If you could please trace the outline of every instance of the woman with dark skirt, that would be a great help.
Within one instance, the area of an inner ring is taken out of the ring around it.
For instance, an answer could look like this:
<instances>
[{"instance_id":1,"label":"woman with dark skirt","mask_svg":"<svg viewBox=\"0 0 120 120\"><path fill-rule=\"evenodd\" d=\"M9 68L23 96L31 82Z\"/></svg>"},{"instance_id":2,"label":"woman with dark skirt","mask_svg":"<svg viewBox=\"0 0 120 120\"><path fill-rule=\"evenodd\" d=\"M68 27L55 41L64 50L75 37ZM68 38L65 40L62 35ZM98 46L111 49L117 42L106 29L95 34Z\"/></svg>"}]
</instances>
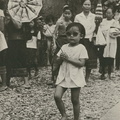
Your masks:
<instances>
[{"instance_id":1,"label":"woman with dark skirt","mask_svg":"<svg viewBox=\"0 0 120 120\"><path fill-rule=\"evenodd\" d=\"M85 0L85 2L83 4L83 12L82 12L79 14L75 16L75 20L73 21L81 23L85 28L86 32L86 34L85 39L80 42L86 47L88 54L89 58L86 62L86 74L85 78L87 83L90 76L91 70L91 69L96 68L97 68L97 58L96 49L93 43L92 39L95 29L95 14L94 14L90 12L91 8L91 4L90 0Z\"/></svg>"},{"instance_id":2,"label":"woman with dark skirt","mask_svg":"<svg viewBox=\"0 0 120 120\"><path fill-rule=\"evenodd\" d=\"M28 75L26 67L27 67L26 64L26 43L25 34L23 28L23 24L20 22L13 19L9 16L10 20L7 21L6 26L7 33L8 37L8 44L7 61L7 85L10 86L10 78L13 77L24 77L25 82L26 83L22 86L26 88L30 88L30 86L28 80Z\"/></svg>"}]
</instances>

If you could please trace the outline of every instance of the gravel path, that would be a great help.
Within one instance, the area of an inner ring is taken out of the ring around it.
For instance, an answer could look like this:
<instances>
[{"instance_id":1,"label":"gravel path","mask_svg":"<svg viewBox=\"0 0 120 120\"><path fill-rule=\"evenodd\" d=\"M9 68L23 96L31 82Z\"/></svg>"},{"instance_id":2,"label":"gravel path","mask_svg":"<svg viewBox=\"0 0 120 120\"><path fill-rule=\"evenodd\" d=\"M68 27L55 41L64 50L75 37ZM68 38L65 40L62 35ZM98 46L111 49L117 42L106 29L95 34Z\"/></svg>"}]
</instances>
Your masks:
<instances>
[{"instance_id":1,"label":"gravel path","mask_svg":"<svg viewBox=\"0 0 120 120\"><path fill-rule=\"evenodd\" d=\"M30 81L31 87L31 89L25 89L21 86L23 83L22 79L18 78L13 78L11 81L12 88L7 89L7 90L0 93L0 120L59 120L61 116L60 116L59 112L56 107L53 96L54 92L54 88L52 88L46 84L46 83L50 81L51 77L51 68L49 67L43 67L39 69L39 74L37 77L33 77ZM112 80L100 80L98 70L93 70L91 76L89 84L89 86L81 89L80 100L80 105L81 109L80 111L81 119L79 120L98 120L111 108L119 102L120 98L120 76L119 71L115 71L115 73L111 75L113 76ZM73 116L72 105L70 99L70 90L68 90L64 95L63 99L65 103L65 105L69 120L73 120ZM34 71L31 73L34 74Z\"/></svg>"}]
</instances>

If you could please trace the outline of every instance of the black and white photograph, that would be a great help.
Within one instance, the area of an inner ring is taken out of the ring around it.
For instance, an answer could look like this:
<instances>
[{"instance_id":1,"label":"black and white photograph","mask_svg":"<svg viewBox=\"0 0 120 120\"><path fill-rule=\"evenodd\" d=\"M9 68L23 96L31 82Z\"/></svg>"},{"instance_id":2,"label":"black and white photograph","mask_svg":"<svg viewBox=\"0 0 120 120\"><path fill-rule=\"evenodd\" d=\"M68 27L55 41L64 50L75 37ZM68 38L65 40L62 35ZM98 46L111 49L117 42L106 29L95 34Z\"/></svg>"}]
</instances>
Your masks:
<instances>
[{"instance_id":1,"label":"black and white photograph","mask_svg":"<svg viewBox=\"0 0 120 120\"><path fill-rule=\"evenodd\" d=\"M0 0L0 120L120 120L120 0Z\"/></svg>"}]
</instances>

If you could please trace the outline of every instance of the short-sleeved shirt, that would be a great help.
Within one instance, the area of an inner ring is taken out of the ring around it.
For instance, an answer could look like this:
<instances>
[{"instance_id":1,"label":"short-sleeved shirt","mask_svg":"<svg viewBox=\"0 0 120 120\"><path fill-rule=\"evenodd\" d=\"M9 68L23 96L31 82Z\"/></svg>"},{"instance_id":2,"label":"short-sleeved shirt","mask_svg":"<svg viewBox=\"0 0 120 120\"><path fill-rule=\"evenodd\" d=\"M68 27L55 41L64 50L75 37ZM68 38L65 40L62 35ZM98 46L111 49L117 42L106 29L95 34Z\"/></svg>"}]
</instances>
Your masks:
<instances>
[{"instance_id":1,"label":"short-sleeved shirt","mask_svg":"<svg viewBox=\"0 0 120 120\"><path fill-rule=\"evenodd\" d=\"M59 73L57 78L56 85L58 85L62 83L60 82L67 81L64 83L68 83L65 85L62 86L68 88L75 87L84 87L85 84L86 86L86 84L83 71L83 67L77 67L68 62L64 61L63 61L62 65L60 67ZM63 45L61 49L63 49L58 52L57 56L61 56L59 55L63 52L62 51L66 53L68 56L69 57L73 59L88 59L88 56L86 48L81 44L80 44L76 46L71 46L68 44L64 44L66 45ZM71 83L75 83L73 84L75 85L71 84ZM72 82L70 83L68 82Z\"/></svg>"},{"instance_id":2,"label":"short-sleeved shirt","mask_svg":"<svg viewBox=\"0 0 120 120\"><path fill-rule=\"evenodd\" d=\"M60 21L60 19L57 21L56 26L60 26L58 28L58 35L66 35L66 27L71 23L73 22L70 20L67 22L63 19L65 18L62 19Z\"/></svg>"},{"instance_id":3,"label":"short-sleeved shirt","mask_svg":"<svg viewBox=\"0 0 120 120\"><path fill-rule=\"evenodd\" d=\"M93 33L95 29L95 14L94 14L90 12L88 16L86 17L83 12L75 16L75 20L74 21L82 24L85 28L86 34L85 38L91 39L90 40L90 42L93 35Z\"/></svg>"},{"instance_id":4,"label":"short-sleeved shirt","mask_svg":"<svg viewBox=\"0 0 120 120\"><path fill-rule=\"evenodd\" d=\"M46 24L45 26L44 24L44 28L45 30L44 35L47 37L52 37L55 30L55 26L57 25L54 25L50 26Z\"/></svg>"}]
</instances>

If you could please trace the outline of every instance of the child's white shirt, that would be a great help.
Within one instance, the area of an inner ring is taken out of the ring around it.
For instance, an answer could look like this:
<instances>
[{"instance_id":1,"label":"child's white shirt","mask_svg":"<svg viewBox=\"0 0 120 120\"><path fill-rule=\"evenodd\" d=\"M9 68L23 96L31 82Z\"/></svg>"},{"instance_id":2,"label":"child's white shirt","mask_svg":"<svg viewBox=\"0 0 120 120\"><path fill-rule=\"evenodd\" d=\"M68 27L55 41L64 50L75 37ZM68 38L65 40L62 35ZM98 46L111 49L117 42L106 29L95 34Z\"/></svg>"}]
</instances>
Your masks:
<instances>
[{"instance_id":1,"label":"child's white shirt","mask_svg":"<svg viewBox=\"0 0 120 120\"><path fill-rule=\"evenodd\" d=\"M78 87L84 87L84 85L86 85L85 79L83 71L83 67L77 67L69 63L70 62L63 61L62 65L60 67L59 73L57 78L56 85L60 84L63 80L66 80L66 84L68 79L69 79ZM86 48L81 44L78 45L73 47L69 46L69 44L64 44L66 45L63 45L61 49L62 49L62 51L61 50L58 52L57 56L61 56L59 55L63 52L61 51L65 52L67 55L73 59L88 59L88 56ZM69 86L69 82L66 87L69 88L72 86Z\"/></svg>"},{"instance_id":2,"label":"child's white shirt","mask_svg":"<svg viewBox=\"0 0 120 120\"><path fill-rule=\"evenodd\" d=\"M3 10L0 9L0 15L1 17L5 17Z\"/></svg>"},{"instance_id":3,"label":"child's white shirt","mask_svg":"<svg viewBox=\"0 0 120 120\"><path fill-rule=\"evenodd\" d=\"M26 46L28 48L38 49L37 48L37 37L33 36L32 35L32 39L27 41Z\"/></svg>"},{"instance_id":4,"label":"child's white shirt","mask_svg":"<svg viewBox=\"0 0 120 120\"><path fill-rule=\"evenodd\" d=\"M47 23L45 26L44 24L44 28L45 32L43 32L44 35L48 37L52 37L55 30L56 25L51 25L50 27Z\"/></svg>"}]
</instances>

